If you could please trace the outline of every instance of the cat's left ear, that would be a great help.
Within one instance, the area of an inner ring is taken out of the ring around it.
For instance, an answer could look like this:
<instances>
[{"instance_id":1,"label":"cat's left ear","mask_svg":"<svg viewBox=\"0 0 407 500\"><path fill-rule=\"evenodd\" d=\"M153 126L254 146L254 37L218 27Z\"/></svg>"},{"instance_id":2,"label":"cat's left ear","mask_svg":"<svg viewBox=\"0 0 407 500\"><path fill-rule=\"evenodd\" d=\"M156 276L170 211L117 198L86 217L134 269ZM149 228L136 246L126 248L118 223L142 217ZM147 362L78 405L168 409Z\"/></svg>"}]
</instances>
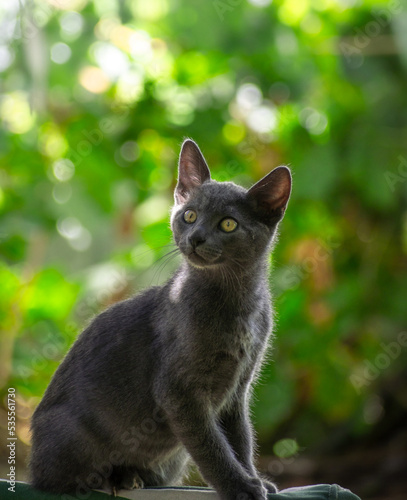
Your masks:
<instances>
[{"instance_id":1,"label":"cat's left ear","mask_svg":"<svg viewBox=\"0 0 407 500\"><path fill-rule=\"evenodd\" d=\"M248 198L253 201L257 210L267 219L282 218L289 200L291 192L291 186L292 182L289 168L285 166L281 166L276 168L251 187L248 192Z\"/></svg>"},{"instance_id":2,"label":"cat's left ear","mask_svg":"<svg viewBox=\"0 0 407 500\"><path fill-rule=\"evenodd\" d=\"M176 203L181 204L185 203L194 189L210 179L210 172L207 164L197 144L190 139L186 139L183 143L181 150L179 161L178 182L174 193Z\"/></svg>"}]
</instances>

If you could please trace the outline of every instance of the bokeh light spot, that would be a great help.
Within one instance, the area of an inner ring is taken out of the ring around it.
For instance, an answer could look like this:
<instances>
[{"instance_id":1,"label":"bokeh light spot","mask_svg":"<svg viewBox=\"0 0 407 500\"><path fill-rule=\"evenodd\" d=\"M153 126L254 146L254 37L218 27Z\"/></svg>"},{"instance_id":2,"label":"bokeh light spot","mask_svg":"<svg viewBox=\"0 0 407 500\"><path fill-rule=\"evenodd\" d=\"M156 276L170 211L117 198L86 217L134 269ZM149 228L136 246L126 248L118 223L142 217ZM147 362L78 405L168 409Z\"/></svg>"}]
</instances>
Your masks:
<instances>
[{"instance_id":1,"label":"bokeh light spot","mask_svg":"<svg viewBox=\"0 0 407 500\"><path fill-rule=\"evenodd\" d=\"M120 153L123 159L128 162L132 162L136 161L139 156L139 148L136 142L134 141L126 141L120 148Z\"/></svg>"},{"instance_id":2,"label":"bokeh light spot","mask_svg":"<svg viewBox=\"0 0 407 500\"><path fill-rule=\"evenodd\" d=\"M14 59L14 55L8 47L4 45L0 45L0 72L4 71L10 66Z\"/></svg>"},{"instance_id":3,"label":"bokeh light spot","mask_svg":"<svg viewBox=\"0 0 407 500\"><path fill-rule=\"evenodd\" d=\"M92 237L90 233L81 223L77 218L73 217L68 217L58 220L57 225L57 229L60 235L67 240L70 246L75 250L79 251L83 251L87 250L90 246L92 241Z\"/></svg>"},{"instance_id":4,"label":"bokeh light spot","mask_svg":"<svg viewBox=\"0 0 407 500\"><path fill-rule=\"evenodd\" d=\"M298 453L299 447L296 440L287 438L285 439L281 439L274 444L273 449L273 453L280 458L288 458L293 456Z\"/></svg>"},{"instance_id":5,"label":"bokeh light spot","mask_svg":"<svg viewBox=\"0 0 407 500\"><path fill-rule=\"evenodd\" d=\"M63 35L67 36L70 40L76 39L82 32L84 25L84 21L82 15L77 12L64 12L60 18L59 22L61 27L61 31Z\"/></svg>"},{"instance_id":6,"label":"bokeh light spot","mask_svg":"<svg viewBox=\"0 0 407 500\"><path fill-rule=\"evenodd\" d=\"M58 160L53 163L52 167L55 178L59 181L64 182L70 180L73 176L75 172L75 167L72 161L68 159L64 158Z\"/></svg>"},{"instance_id":7,"label":"bokeh light spot","mask_svg":"<svg viewBox=\"0 0 407 500\"><path fill-rule=\"evenodd\" d=\"M72 52L70 48L67 44L60 42L55 44L51 47L51 60L56 63L59 64L64 64L70 59Z\"/></svg>"},{"instance_id":8,"label":"bokeh light spot","mask_svg":"<svg viewBox=\"0 0 407 500\"><path fill-rule=\"evenodd\" d=\"M24 92L17 91L4 95L0 104L0 115L6 128L11 132L17 134L22 134L29 131L33 127L36 117L35 113L31 112L27 96Z\"/></svg>"},{"instance_id":9,"label":"bokeh light spot","mask_svg":"<svg viewBox=\"0 0 407 500\"><path fill-rule=\"evenodd\" d=\"M232 122L227 122L224 126L222 131L225 138L229 143L233 144L237 144L242 141L245 136L245 129L243 125L239 122L235 121L230 121Z\"/></svg>"},{"instance_id":10,"label":"bokeh light spot","mask_svg":"<svg viewBox=\"0 0 407 500\"><path fill-rule=\"evenodd\" d=\"M85 66L80 72L79 77L79 81L82 86L83 87L90 92L97 94L105 92L110 86L111 82L103 71L99 68L91 66Z\"/></svg>"}]
</instances>

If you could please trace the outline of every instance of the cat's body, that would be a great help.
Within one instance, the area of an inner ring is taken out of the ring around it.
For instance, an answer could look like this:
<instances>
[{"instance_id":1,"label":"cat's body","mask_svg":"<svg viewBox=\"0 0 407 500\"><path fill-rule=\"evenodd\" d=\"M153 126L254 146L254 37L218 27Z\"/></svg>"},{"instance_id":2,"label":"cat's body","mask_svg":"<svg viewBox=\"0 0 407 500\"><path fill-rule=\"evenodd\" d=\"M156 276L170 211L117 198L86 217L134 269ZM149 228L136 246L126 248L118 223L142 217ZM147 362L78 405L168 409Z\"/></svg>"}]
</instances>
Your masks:
<instances>
[{"instance_id":1,"label":"cat's body","mask_svg":"<svg viewBox=\"0 0 407 500\"><path fill-rule=\"evenodd\" d=\"M194 142L187 140L181 153L179 176L171 222L175 240L185 258L179 269L164 286L151 288L132 298L117 304L98 316L80 336L57 371L33 417L33 447L30 467L34 486L47 491L77 493L79 497L92 488L126 488L178 484L186 471L191 456L205 479L227 500L238 498L238 494L248 494L247 498L265 499L266 489L273 492L274 486L259 479L253 464L253 439L249 416L249 402L251 385L260 368L272 324L270 297L267 284L268 253L277 224L282 217L289 197L291 184L288 168L280 167L248 191L231 183L217 183L211 180L205 161Z\"/></svg>"}]
</instances>

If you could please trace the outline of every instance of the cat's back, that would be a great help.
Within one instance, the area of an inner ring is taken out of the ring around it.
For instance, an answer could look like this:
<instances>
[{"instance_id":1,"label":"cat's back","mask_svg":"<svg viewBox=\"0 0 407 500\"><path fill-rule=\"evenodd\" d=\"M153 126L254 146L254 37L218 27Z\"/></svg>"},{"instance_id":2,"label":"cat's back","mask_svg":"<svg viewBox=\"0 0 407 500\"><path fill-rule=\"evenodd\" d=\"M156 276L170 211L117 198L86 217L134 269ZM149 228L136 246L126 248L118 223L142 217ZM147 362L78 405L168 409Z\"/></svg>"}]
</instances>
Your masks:
<instances>
[{"instance_id":1,"label":"cat's back","mask_svg":"<svg viewBox=\"0 0 407 500\"><path fill-rule=\"evenodd\" d=\"M81 333L56 371L39 406L44 409L48 406L52 406L75 398L79 401L85 393L87 398L99 397L103 399L114 392L117 396L123 387L129 388L129 383L133 384L151 375L154 368L154 346L155 335L152 319L153 315L159 307L159 299L160 287L152 287L130 298L117 303L110 307L94 318L85 330Z\"/></svg>"},{"instance_id":2,"label":"cat's back","mask_svg":"<svg viewBox=\"0 0 407 500\"><path fill-rule=\"evenodd\" d=\"M124 355L130 351L134 355L152 342L154 336L152 318L159 304L159 298L160 287L152 287L130 298L116 303L98 315L82 333L78 338L72 349L72 353L82 359L86 356L97 359L114 352L118 355Z\"/></svg>"}]
</instances>

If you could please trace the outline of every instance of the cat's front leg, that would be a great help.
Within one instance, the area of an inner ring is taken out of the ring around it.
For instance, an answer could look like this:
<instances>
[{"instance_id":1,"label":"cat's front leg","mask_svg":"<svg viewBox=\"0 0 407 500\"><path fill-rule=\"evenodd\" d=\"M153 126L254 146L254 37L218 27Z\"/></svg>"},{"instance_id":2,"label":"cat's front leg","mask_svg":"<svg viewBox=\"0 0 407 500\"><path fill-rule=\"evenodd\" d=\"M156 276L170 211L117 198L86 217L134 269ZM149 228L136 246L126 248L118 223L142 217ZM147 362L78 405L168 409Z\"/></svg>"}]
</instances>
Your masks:
<instances>
[{"instance_id":1,"label":"cat's front leg","mask_svg":"<svg viewBox=\"0 0 407 500\"><path fill-rule=\"evenodd\" d=\"M258 473L254 465L253 460L254 439L252 427L249 416L249 408L244 399L246 398L242 397L223 411L220 417L221 426L238 460L251 476L255 477L259 477ZM277 493L278 490L275 484L268 480L261 478L261 480L268 493Z\"/></svg>"},{"instance_id":2,"label":"cat's front leg","mask_svg":"<svg viewBox=\"0 0 407 500\"><path fill-rule=\"evenodd\" d=\"M205 480L216 489L222 500L266 500L267 492L260 479L248 473L236 458L234 453L220 426L216 417L207 404L206 400L200 401L193 395L175 395L171 396L167 396L161 403L167 413L171 429L184 445L197 465Z\"/></svg>"},{"instance_id":3,"label":"cat's front leg","mask_svg":"<svg viewBox=\"0 0 407 500\"><path fill-rule=\"evenodd\" d=\"M241 401L237 401L221 413L219 420L222 428L228 441L241 465L245 468L250 475L257 477L257 472L254 466L253 459L254 440L252 427L248 413L248 409Z\"/></svg>"}]
</instances>

